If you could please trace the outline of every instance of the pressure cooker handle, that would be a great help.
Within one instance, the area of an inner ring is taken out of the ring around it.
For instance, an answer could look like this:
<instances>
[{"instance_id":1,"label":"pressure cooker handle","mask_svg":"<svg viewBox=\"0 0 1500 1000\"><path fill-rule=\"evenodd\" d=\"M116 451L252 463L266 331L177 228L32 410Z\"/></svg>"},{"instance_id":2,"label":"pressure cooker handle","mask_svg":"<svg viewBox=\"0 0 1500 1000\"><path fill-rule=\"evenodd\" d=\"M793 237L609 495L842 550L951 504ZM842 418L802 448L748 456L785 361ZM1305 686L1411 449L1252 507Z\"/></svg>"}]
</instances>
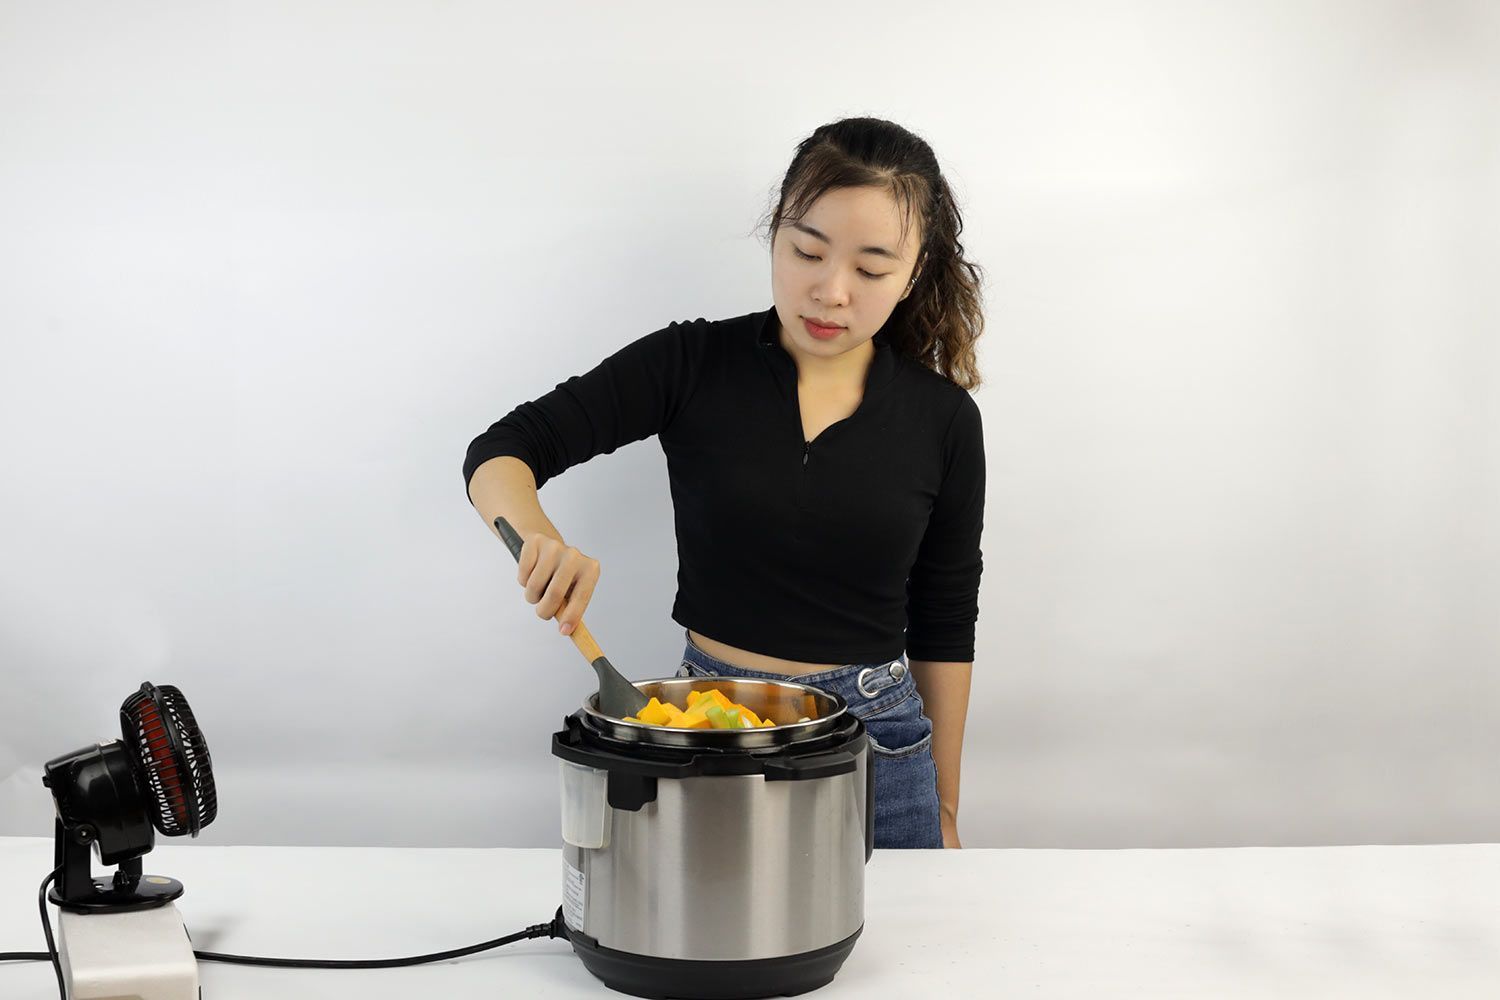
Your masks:
<instances>
[{"instance_id":1,"label":"pressure cooker handle","mask_svg":"<svg viewBox=\"0 0 1500 1000\"><path fill-rule=\"evenodd\" d=\"M849 752L841 750L805 756L769 759L764 766L764 777L766 781L779 780L809 780L856 772L857 768L857 759Z\"/></svg>"}]
</instances>

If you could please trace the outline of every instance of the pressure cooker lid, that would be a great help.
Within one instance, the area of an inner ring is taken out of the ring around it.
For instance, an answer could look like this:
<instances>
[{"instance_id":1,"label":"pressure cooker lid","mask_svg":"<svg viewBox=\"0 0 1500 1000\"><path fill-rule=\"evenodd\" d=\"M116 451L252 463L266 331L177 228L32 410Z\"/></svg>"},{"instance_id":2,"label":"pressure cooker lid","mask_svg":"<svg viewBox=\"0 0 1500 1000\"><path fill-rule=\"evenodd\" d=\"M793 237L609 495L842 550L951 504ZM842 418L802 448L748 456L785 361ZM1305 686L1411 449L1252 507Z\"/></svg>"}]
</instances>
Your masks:
<instances>
[{"instance_id":1,"label":"pressure cooker lid","mask_svg":"<svg viewBox=\"0 0 1500 1000\"><path fill-rule=\"evenodd\" d=\"M691 748L743 749L781 746L824 737L841 726L848 707L838 694L794 681L724 676L716 677L673 677L633 682L643 694L686 710L688 692L717 689L731 701L745 706L761 718L776 722L775 726L747 729L686 729L632 722L600 712L597 692L589 696L581 710L584 722L594 731L620 742Z\"/></svg>"}]
</instances>

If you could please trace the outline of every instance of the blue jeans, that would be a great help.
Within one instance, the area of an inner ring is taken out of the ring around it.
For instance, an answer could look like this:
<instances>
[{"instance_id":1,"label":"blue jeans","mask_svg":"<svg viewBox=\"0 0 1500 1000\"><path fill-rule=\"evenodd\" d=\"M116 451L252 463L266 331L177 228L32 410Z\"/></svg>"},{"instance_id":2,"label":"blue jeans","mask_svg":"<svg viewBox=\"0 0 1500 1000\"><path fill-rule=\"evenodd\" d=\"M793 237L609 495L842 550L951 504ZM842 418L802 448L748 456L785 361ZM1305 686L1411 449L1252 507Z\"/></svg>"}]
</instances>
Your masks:
<instances>
[{"instance_id":1,"label":"blue jeans","mask_svg":"<svg viewBox=\"0 0 1500 1000\"><path fill-rule=\"evenodd\" d=\"M874 838L875 848L943 848L936 769L931 751L932 723L923 711L923 704L904 654L895 660L871 664L852 663L827 671L791 676L736 667L716 658L699 648L685 631L686 646L678 676L723 676L791 680L842 696L850 712L864 722L871 744L875 785Z\"/></svg>"}]
</instances>

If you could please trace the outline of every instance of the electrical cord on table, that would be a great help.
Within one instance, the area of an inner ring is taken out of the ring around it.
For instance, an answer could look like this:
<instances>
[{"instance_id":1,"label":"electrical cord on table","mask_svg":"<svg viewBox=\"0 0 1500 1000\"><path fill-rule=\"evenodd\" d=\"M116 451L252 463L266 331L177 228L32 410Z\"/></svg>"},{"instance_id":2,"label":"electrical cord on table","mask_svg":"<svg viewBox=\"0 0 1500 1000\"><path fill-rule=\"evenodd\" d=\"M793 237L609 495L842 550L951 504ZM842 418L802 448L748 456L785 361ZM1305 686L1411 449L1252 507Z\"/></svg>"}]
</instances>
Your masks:
<instances>
[{"instance_id":1,"label":"electrical cord on table","mask_svg":"<svg viewBox=\"0 0 1500 1000\"><path fill-rule=\"evenodd\" d=\"M456 958L527 939L542 938L566 938L567 934L560 908L549 922L530 926L524 930L493 940L454 950L404 958L373 960L319 960L267 958L226 954L194 950L195 957L204 960L246 965L311 968L389 968L415 965ZM0 952L0 961L50 960L57 977L60 995L66 1000L65 985L48 915L46 892L48 886L60 872L60 867L47 874L39 888L39 907L48 948L47 952Z\"/></svg>"}]
</instances>

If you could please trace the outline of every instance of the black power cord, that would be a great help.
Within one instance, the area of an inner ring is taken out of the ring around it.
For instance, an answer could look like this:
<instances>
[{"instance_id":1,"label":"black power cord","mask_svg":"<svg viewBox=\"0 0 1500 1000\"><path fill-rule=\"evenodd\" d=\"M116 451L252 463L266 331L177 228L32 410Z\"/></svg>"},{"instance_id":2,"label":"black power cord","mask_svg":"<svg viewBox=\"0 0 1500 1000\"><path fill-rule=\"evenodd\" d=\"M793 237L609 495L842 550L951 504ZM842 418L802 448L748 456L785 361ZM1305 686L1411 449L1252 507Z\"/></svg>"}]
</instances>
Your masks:
<instances>
[{"instance_id":1,"label":"black power cord","mask_svg":"<svg viewBox=\"0 0 1500 1000\"><path fill-rule=\"evenodd\" d=\"M529 926L525 930L474 945L448 951L404 958L373 960L314 960L253 957L194 950L197 959L234 964L277 967L366 969L403 967L457 958L523 940L538 938L568 938L560 907L549 922ZM59 869L53 871L43 880L39 892L40 913L48 948L47 952L0 952L0 961L51 961L57 977L60 995L66 1000L64 981L48 915L46 893L48 884L56 878Z\"/></svg>"}]
</instances>

